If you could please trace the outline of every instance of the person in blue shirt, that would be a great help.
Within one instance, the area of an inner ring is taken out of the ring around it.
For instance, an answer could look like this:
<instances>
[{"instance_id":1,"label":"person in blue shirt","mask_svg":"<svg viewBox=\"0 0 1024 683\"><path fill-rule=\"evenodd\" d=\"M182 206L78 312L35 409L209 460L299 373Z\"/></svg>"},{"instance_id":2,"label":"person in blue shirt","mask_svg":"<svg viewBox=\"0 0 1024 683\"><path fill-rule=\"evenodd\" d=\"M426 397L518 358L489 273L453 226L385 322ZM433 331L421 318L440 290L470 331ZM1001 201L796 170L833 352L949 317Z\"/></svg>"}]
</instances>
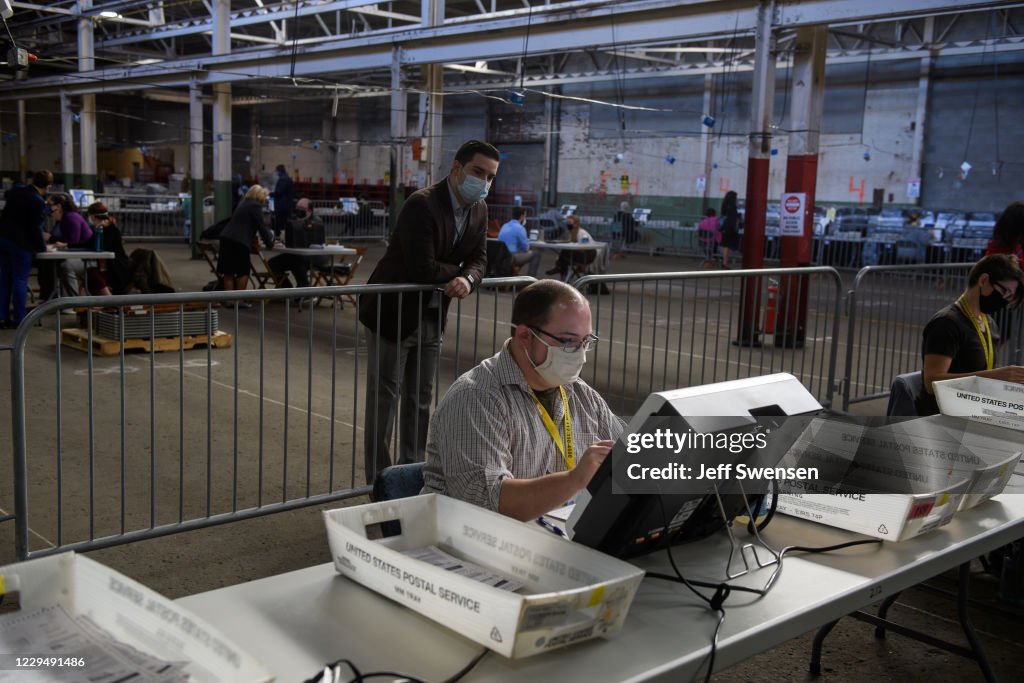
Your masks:
<instances>
[{"instance_id":1,"label":"person in blue shirt","mask_svg":"<svg viewBox=\"0 0 1024 683\"><path fill-rule=\"evenodd\" d=\"M513 263L520 266L529 262L528 276L537 276L540 260L540 251L530 249L526 230L522 222L526 213L525 207L514 207L512 219L502 226L498 235L498 239L502 240L507 246L511 254Z\"/></svg>"}]
</instances>

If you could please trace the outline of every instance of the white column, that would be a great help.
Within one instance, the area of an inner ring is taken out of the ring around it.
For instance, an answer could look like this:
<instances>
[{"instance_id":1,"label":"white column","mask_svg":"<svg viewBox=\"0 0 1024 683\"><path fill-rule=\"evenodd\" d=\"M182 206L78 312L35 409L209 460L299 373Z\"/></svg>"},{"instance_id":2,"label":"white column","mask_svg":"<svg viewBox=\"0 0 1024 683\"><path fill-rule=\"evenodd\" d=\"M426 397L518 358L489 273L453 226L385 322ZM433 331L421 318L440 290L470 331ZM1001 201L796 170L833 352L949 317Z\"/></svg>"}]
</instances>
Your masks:
<instances>
[{"instance_id":1,"label":"white column","mask_svg":"<svg viewBox=\"0 0 1024 683\"><path fill-rule=\"evenodd\" d=\"M23 182L27 181L27 138L26 111L25 100L17 100L18 126L18 138L19 142L18 165L20 178Z\"/></svg>"},{"instance_id":2,"label":"white column","mask_svg":"<svg viewBox=\"0 0 1024 683\"><path fill-rule=\"evenodd\" d=\"M61 158L62 168L67 184L71 184L75 169L74 156L74 121L69 98L66 92L62 90L60 94L61 149Z\"/></svg>"},{"instance_id":3,"label":"white column","mask_svg":"<svg viewBox=\"0 0 1024 683\"><path fill-rule=\"evenodd\" d=\"M193 245L193 258L199 258L198 249L195 245L201 232L205 229L203 208L204 168L203 142L204 144L202 90L194 77L189 86L189 116L190 122L189 133L190 164L189 169L191 183L188 189L192 199L192 207L190 219L192 226L192 232L190 240Z\"/></svg>"},{"instance_id":4,"label":"white column","mask_svg":"<svg viewBox=\"0 0 1024 683\"><path fill-rule=\"evenodd\" d=\"M214 100L213 111L213 173L216 220L227 218L230 214L232 205L231 184L232 156L231 85L222 83L213 85ZM216 56L230 53L230 0L213 0L213 27L212 54Z\"/></svg>"},{"instance_id":5,"label":"white column","mask_svg":"<svg viewBox=\"0 0 1024 683\"><path fill-rule=\"evenodd\" d=\"M923 185L925 135L930 85L930 72L935 58L929 55L921 59L918 86L918 92L914 122L911 169L913 174L917 176ZM925 20L922 44L928 45L933 42L934 34L934 17L928 16ZM920 197L907 199L916 204L920 204Z\"/></svg>"},{"instance_id":6,"label":"white column","mask_svg":"<svg viewBox=\"0 0 1024 683\"><path fill-rule=\"evenodd\" d=\"M95 188L97 171L96 146L96 111L94 94L86 94L81 97L80 129L81 185L87 188ZM78 72L88 72L95 70L93 22L91 18L83 18L78 20ZM92 0L79 0L79 9L83 11L92 8Z\"/></svg>"},{"instance_id":7,"label":"white column","mask_svg":"<svg viewBox=\"0 0 1024 683\"><path fill-rule=\"evenodd\" d=\"M424 149L427 156L427 185L438 182L440 178L447 174L446 160L442 158L443 148L443 70L441 64L433 64L424 66L423 75L427 93ZM422 17L424 26L438 26L444 23L445 0L422 0Z\"/></svg>"}]
</instances>

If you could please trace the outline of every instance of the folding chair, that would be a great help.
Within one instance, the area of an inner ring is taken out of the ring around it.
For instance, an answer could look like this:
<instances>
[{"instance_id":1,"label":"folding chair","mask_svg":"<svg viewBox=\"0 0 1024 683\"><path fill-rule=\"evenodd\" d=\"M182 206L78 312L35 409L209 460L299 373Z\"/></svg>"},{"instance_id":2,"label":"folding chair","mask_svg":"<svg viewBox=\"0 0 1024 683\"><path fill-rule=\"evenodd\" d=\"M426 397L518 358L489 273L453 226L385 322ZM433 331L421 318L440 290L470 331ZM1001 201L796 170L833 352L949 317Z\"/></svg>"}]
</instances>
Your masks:
<instances>
[{"instance_id":1,"label":"folding chair","mask_svg":"<svg viewBox=\"0 0 1024 683\"><path fill-rule=\"evenodd\" d=\"M213 242L198 241L196 244L199 251L208 264L213 274L217 275L217 248Z\"/></svg>"},{"instance_id":2,"label":"folding chair","mask_svg":"<svg viewBox=\"0 0 1024 683\"><path fill-rule=\"evenodd\" d=\"M264 289L268 288L268 284L272 284L276 287L281 287L286 277L284 274L275 274L272 270L267 259L261 250L254 250L250 257L251 274L251 280L254 289ZM252 255L256 255L256 259L251 258Z\"/></svg>"},{"instance_id":3,"label":"folding chair","mask_svg":"<svg viewBox=\"0 0 1024 683\"><path fill-rule=\"evenodd\" d=\"M368 251L368 247L353 247L357 252L350 262L347 256L343 256L341 262L328 265L316 266L313 270L314 285L319 286L345 286L351 282L360 264ZM357 305L356 298L350 294L345 295L353 305Z\"/></svg>"}]
</instances>

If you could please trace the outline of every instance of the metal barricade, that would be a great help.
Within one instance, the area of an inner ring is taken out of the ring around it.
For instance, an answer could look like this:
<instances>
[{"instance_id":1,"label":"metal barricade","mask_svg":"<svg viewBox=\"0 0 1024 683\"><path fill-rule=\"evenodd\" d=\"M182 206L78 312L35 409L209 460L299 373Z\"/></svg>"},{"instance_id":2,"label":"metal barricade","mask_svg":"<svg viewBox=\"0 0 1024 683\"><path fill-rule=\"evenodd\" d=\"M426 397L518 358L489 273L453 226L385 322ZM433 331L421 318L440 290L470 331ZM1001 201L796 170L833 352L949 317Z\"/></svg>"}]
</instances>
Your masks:
<instances>
[{"instance_id":1,"label":"metal barricade","mask_svg":"<svg viewBox=\"0 0 1024 683\"><path fill-rule=\"evenodd\" d=\"M825 267L586 276L574 283L590 300L594 329L602 339L588 360L582 376L600 391L615 411L623 415L631 415L650 392L779 372L793 373L824 405L831 405L835 384L842 284L838 271ZM756 298L756 330L741 331L748 295ZM806 310L806 319L799 321L799 311Z\"/></svg>"},{"instance_id":2,"label":"metal barricade","mask_svg":"<svg viewBox=\"0 0 1024 683\"><path fill-rule=\"evenodd\" d=\"M12 346L11 385L15 495L16 552L20 559L68 550L90 550L366 494L364 430L389 417L367 412L367 330L357 319L368 298L401 293L416 298L435 296L431 285L361 285L338 287L56 299L36 307L16 331ZM583 373L620 414L630 414L649 392L781 371L793 372L824 404L831 402L835 375L840 283L834 268L809 268L585 277L577 283L590 299L600 342ZM523 277L485 280L473 297L452 302L433 380L432 406L459 375L498 351L509 336L515 290L535 280ZM763 346L734 346L747 292L754 292L763 315L756 322L765 334ZM807 303L807 316L796 344L789 320ZM389 424L391 458L397 459L403 436ZM195 313L204 327L199 333L186 327L186 313ZM788 298L772 282L799 283ZM226 306L239 298L254 303L252 311ZM143 330L141 342L127 334L133 322ZM59 312L78 309L77 322ZM308 306L314 296L329 307ZM406 378L411 386L427 379ZM289 303L305 304L298 312Z\"/></svg>"},{"instance_id":3,"label":"metal barricade","mask_svg":"<svg viewBox=\"0 0 1024 683\"><path fill-rule=\"evenodd\" d=\"M123 236L134 240L150 239L187 238L186 223L191 217L186 215L181 198L176 196L138 195L109 195L96 198L107 204L109 211L114 215Z\"/></svg>"},{"instance_id":4,"label":"metal barricade","mask_svg":"<svg viewBox=\"0 0 1024 683\"><path fill-rule=\"evenodd\" d=\"M434 286L398 285L361 285L341 287L64 298L44 303L32 310L16 331L12 345L11 386L16 550L19 560L67 550L90 550L366 494L363 460L367 329L358 322L358 307L371 297L400 292L432 297ZM459 374L496 351L507 337L514 288L533 282L532 277L485 280L473 297L452 304L434 386L435 402ZM254 303L253 310L225 307L239 298ZM201 332L185 328L197 322L185 314L197 314ZM332 306L308 306L313 296ZM78 320L60 314L78 309ZM307 304L296 313L290 302ZM350 297L359 302L356 308L345 304ZM53 342L39 345L40 334Z\"/></svg>"},{"instance_id":5,"label":"metal barricade","mask_svg":"<svg viewBox=\"0 0 1024 683\"><path fill-rule=\"evenodd\" d=\"M895 375L922 369L922 333L927 322L942 308L954 302L966 288L968 275L973 263L870 266L859 271L847 296L848 324L843 352L845 357L842 384L842 404L845 411L851 404L887 397ZM996 366L1019 362L1021 355L1021 336L1024 317L1019 311L1003 311L996 319L996 327L1003 342L997 347Z\"/></svg>"},{"instance_id":6,"label":"metal barricade","mask_svg":"<svg viewBox=\"0 0 1024 683\"><path fill-rule=\"evenodd\" d=\"M311 204L314 214L324 222L326 237L331 240L382 240L386 238L388 214L385 204L379 201L361 201L354 212L343 207L339 201L313 200Z\"/></svg>"}]
</instances>

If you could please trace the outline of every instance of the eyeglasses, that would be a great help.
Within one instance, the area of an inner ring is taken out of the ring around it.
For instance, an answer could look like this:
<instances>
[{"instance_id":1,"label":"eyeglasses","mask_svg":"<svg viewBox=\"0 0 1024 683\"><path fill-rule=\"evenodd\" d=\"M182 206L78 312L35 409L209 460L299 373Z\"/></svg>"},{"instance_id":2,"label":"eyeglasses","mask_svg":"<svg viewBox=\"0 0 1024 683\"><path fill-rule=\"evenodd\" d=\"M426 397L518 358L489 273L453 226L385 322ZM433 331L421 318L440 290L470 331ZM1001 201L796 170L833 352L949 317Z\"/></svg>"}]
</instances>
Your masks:
<instances>
[{"instance_id":1,"label":"eyeglasses","mask_svg":"<svg viewBox=\"0 0 1024 683\"><path fill-rule=\"evenodd\" d=\"M1016 295L1016 293L1012 291L998 282L992 282L993 289L1000 293L1003 299L1009 301L1013 301Z\"/></svg>"},{"instance_id":2,"label":"eyeglasses","mask_svg":"<svg viewBox=\"0 0 1024 683\"><path fill-rule=\"evenodd\" d=\"M560 348L567 353L575 353L581 350L585 352L591 349L600 339L594 334L589 334L581 340L560 338L538 327L531 325L526 325L539 341L550 348ZM538 336L538 332L545 335L558 342L558 345L549 344Z\"/></svg>"}]
</instances>

